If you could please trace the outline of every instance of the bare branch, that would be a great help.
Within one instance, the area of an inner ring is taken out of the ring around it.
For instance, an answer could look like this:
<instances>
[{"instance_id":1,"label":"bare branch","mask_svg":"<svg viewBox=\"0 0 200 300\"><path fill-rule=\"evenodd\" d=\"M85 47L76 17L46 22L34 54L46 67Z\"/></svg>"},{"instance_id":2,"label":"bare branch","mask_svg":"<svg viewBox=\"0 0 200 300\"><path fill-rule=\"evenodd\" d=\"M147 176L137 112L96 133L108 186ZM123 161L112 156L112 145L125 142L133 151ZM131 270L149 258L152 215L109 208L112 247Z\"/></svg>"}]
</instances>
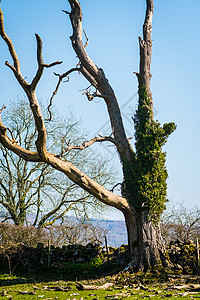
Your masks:
<instances>
[{"instance_id":1,"label":"bare branch","mask_svg":"<svg viewBox=\"0 0 200 300\"><path fill-rule=\"evenodd\" d=\"M90 91L90 87L92 86L90 86L84 90L86 91L81 95L86 95L88 100L88 101L92 101L95 97L104 98L105 100L105 98L109 99L110 96L107 94L101 94L96 88L96 91L92 93Z\"/></svg>"},{"instance_id":2,"label":"bare branch","mask_svg":"<svg viewBox=\"0 0 200 300\"><path fill-rule=\"evenodd\" d=\"M43 63L42 52L42 42L39 36L36 34L37 44L37 51L38 69L36 74L30 86L27 82L26 82L21 73L20 68L19 60L18 58L11 40L6 34L4 28L3 18L3 14L0 9L0 34L1 36L8 46L9 50L14 62L14 67L6 61L6 64L13 72L17 80L24 90L29 100L30 104L33 113L36 129L37 127L38 137L36 143L37 150L39 155L45 160L47 159L46 151L46 131L42 115L37 98L35 94L35 89L42 75L44 67ZM19 156L29 160L27 155L31 154L30 155L32 161L34 155L34 160L38 161L38 155L34 153L34 154L16 145L12 144L12 141L7 137L6 132L6 128L1 121L0 126L0 141L4 146L18 154Z\"/></svg>"},{"instance_id":3,"label":"bare branch","mask_svg":"<svg viewBox=\"0 0 200 300\"><path fill-rule=\"evenodd\" d=\"M7 129L10 133L12 138L12 140L16 142L15 139L15 138L11 129L7 127Z\"/></svg>"},{"instance_id":4,"label":"bare branch","mask_svg":"<svg viewBox=\"0 0 200 300\"><path fill-rule=\"evenodd\" d=\"M121 185L119 186L122 186L122 183L119 183L115 184L111 190L109 191L114 192L114 190L117 186Z\"/></svg>"},{"instance_id":5,"label":"bare branch","mask_svg":"<svg viewBox=\"0 0 200 300\"><path fill-rule=\"evenodd\" d=\"M52 102L54 97L57 93L60 85L63 79L67 77L68 77L69 74L75 71L79 71L80 73L81 69L79 68L74 68L70 69L70 70L66 72L61 75L60 75L56 73L54 73L55 75L59 77L59 79L56 87L50 99L50 104L48 106L49 117L48 121L51 121L52 117L52 114L50 108L52 106Z\"/></svg>"},{"instance_id":6,"label":"bare branch","mask_svg":"<svg viewBox=\"0 0 200 300\"><path fill-rule=\"evenodd\" d=\"M92 101L94 98L93 94L91 93L90 92L87 88L86 90L83 94L82 92L82 95L86 95L88 100L88 101Z\"/></svg>"},{"instance_id":7,"label":"bare branch","mask_svg":"<svg viewBox=\"0 0 200 300\"><path fill-rule=\"evenodd\" d=\"M70 12L66 11L67 10L62 10L63 12L69 15L70 15Z\"/></svg>"},{"instance_id":8,"label":"bare branch","mask_svg":"<svg viewBox=\"0 0 200 300\"><path fill-rule=\"evenodd\" d=\"M133 74L135 74L138 79L139 77L139 73L137 72L133 72Z\"/></svg>"},{"instance_id":9,"label":"bare branch","mask_svg":"<svg viewBox=\"0 0 200 300\"><path fill-rule=\"evenodd\" d=\"M0 143L8 149L12 151L22 158L28 161L37 162L41 162L42 160L38 153L33 151L29 151L21 147L15 142L14 142L8 137L6 133L7 129L0 121Z\"/></svg>"},{"instance_id":10,"label":"bare branch","mask_svg":"<svg viewBox=\"0 0 200 300\"><path fill-rule=\"evenodd\" d=\"M38 225L38 227L46 227L46 226L54 224L56 221L57 220L62 218L73 206L73 204L75 204L87 199L89 197L87 196L83 197L79 199L72 201L66 201L65 198L67 194L68 191L65 191L59 204L56 208L53 209L48 213L44 216L43 216ZM60 209L62 209L67 203L68 205L69 206L65 208L62 212L58 213ZM49 217L53 217L53 220L51 221L47 221L51 218ZM57 212L58 214L59 215L55 216Z\"/></svg>"},{"instance_id":11,"label":"bare branch","mask_svg":"<svg viewBox=\"0 0 200 300\"><path fill-rule=\"evenodd\" d=\"M44 64L42 54L42 41L39 35L37 34L35 34L37 43L37 55L38 69L36 74L32 81L31 86L34 91L43 73L44 69L45 68L49 68L62 63L62 61L57 61L50 64Z\"/></svg>"},{"instance_id":12,"label":"bare branch","mask_svg":"<svg viewBox=\"0 0 200 300\"><path fill-rule=\"evenodd\" d=\"M25 89L29 88L29 84L28 83L21 73L17 71L15 67L7 61L6 60L5 64L8 68L9 67L14 74L17 80L24 90L27 90Z\"/></svg>"},{"instance_id":13,"label":"bare branch","mask_svg":"<svg viewBox=\"0 0 200 300\"><path fill-rule=\"evenodd\" d=\"M73 145L67 144L69 145L65 148L65 152L68 151L73 150L71 149L80 150L85 150L83 149L87 148L96 142L104 142L108 141L113 143L113 144L117 145L117 141L113 138L110 136L99 136L94 138L89 141L85 142L83 142L81 146Z\"/></svg>"},{"instance_id":14,"label":"bare branch","mask_svg":"<svg viewBox=\"0 0 200 300\"><path fill-rule=\"evenodd\" d=\"M4 19L3 14L1 8L0 9L0 34L2 38L3 38L7 45L9 49L9 51L12 57L14 63L14 67L19 74L20 72L20 65L19 60L13 45L11 40L10 39L7 35L4 28Z\"/></svg>"},{"instance_id":15,"label":"bare branch","mask_svg":"<svg viewBox=\"0 0 200 300\"><path fill-rule=\"evenodd\" d=\"M84 29L83 31L86 38L86 42L84 46L85 49L89 43L89 39Z\"/></svg>"},{"instance_id":16,"label":"bare branch","mask_svg":"<svg viewBox=\"0 0 200 300\"><path fill-rule=\"evenodd\" d=\"M53 99L54 97L57 93L60 85L62 81L60 78L60 75L59 75L55 73L53 73L57 76L59 76L59 80L55 89L50 99L50 102L47 108L47 109L49 113L49 119L47 119L47 121L51 121L52 117L52 114L50 108L52 105Z\"/></svg>"},{"instance_id":17,"label":"bare branch","mask_svg":"<svg viewBox=\"0 0 200 300\"><path fill-rule=\"evenodd\" d=\"M5 108L6 110L6 106L4 104L3 106L0 110L0 114Z\"/></svg>"},{"instance_id":18,"label":"bare branch","mask_svg":"<svg viewBox=\"0 0 200 300\"><path fill-rule=\"evenodd\" d=\"M62 61L57 61L55 62L54 62L50 64L44 64L42 65L46 68L50 68L56 65L62 64L64 62Z\"/></svg>"},{"instance_id":19,"label":"bare branch","mask_svg":"<svg viewBox=\"0 0 200 300\"><path fill-rule=\"evenodd\" d=\"M12 70L20 85L24 88L26 87L24 86L28 86L28 84L23 77L21 73L20 67L20 63L16 52L12 42L11 40L6 33L4 27L4 19L3 14L1 8L0 9L0 35L7 45L9 50L9 52L13 60L14 66L13 66L6 61L5 64Z\"/></svg>"},{"instance_id":20,"label":"bare branch","mask_svg":"<svg viewBox=\"0 0 200 300\"><path fill-rule=\"evenodd\" d=\"M7 108L6 107L4 104L3 106L0 110L0 123L2 123L1 116L2 111Z\"/></svg>"}]
</instances>

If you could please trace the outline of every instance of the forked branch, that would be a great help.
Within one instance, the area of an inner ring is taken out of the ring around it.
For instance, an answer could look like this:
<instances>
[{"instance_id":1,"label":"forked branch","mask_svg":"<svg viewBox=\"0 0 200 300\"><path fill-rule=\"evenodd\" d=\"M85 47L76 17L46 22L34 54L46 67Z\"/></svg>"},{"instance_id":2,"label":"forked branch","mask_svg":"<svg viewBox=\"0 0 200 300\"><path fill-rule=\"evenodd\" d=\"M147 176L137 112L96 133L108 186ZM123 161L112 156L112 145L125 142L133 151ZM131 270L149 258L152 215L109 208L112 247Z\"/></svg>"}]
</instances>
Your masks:
<instances>
[{"instance_id":1,"label":"forked branch","mask_svg":"<svg viewBox=\"0 0 200 300\"><path fill-rule=\"evenodd\" d=\"M62 64L62 61L57 61L50 64L44 64L42 54L42 41L39 35L37 34L35 34L37 43L37 55L38 69L36 74L32 81L31 86L31 87L34 91L39 81L40 80L44 70L44 68L49 68L59 64Z\"/></svg>"}]
</instances>

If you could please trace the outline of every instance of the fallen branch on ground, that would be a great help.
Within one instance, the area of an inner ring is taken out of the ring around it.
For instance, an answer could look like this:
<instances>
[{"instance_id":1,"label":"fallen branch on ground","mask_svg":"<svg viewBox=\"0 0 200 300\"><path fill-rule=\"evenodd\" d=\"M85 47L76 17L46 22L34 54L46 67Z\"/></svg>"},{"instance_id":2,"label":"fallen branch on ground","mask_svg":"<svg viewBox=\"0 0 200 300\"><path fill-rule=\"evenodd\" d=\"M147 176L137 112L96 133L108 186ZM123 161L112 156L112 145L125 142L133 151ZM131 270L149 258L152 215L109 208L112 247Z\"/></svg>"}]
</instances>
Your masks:
<instances>
[{"instance_id":1,"label":"fallen branch on ground","mask_svg":"<svg viewBox=\"0 0 200 300\"><path fill-rule=\"evenodd\" d=\"M111 287L112 285L113 287L113 283L107 283L103 285L99 286L95 285L84 285L80 283L76 283L78 284L76 286L78 290L98 290L103 289L105 290Z\"/></svg>"}]
</instances>

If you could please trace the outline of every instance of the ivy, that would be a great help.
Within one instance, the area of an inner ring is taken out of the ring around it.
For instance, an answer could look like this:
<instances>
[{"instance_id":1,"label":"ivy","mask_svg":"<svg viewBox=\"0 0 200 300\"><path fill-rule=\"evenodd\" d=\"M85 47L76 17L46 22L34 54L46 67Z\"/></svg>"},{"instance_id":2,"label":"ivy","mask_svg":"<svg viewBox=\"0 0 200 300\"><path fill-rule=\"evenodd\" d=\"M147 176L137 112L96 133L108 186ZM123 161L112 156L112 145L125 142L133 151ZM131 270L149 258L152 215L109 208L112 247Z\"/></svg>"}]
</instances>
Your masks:
<instances>
[{"instance_id":1,"label":"ivy","mask_svg":"<svg viewBox=\"0 0 200 300\"><path fill-rule=\"evenodd\" d=\"M167 141L168 136L176 129L176 125L173 122L162 125L153 119L152 99L146 88L143 86L139 88L139 99L138 108L134 116L135 136L135 144L136 154L131 164L123 160L124 182L126 189L126 196L137 211L146 210L148 217L148 219L155 223L159 221L161 214L165 208L165 204L167 201L167 185L166 181L168 176L167 170L165 165L166 159L166 153L162 152L162 147Z\"/></svg>"}]
</instances>

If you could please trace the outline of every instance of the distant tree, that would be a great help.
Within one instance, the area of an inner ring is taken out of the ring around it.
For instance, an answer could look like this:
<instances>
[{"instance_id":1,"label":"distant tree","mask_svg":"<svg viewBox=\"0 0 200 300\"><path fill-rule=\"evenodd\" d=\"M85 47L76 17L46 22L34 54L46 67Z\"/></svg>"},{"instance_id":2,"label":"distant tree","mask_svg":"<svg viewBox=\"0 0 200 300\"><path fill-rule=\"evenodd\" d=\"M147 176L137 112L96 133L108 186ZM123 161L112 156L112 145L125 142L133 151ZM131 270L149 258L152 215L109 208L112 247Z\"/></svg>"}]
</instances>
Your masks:
<instances>
[{"instance_id":1,"label":"distant tree","mask_svg":"<svg viewBox=\"0 0 200 300\"><path fill-rule=\"evenodd\" d=\"M174 204L172 203L163 214L161 218L161 228L162 234L166 244L168 244L172 241L179 240L183 242L191 240L195 244L198 237L200 240L200 211L198 207L188 208L184 203L180 203Z\"/></svg>"},{"instance_id":2,"label":"distant tree","mask_svg":"<svg viewBox=\"0 0 200 300\"><path fill-rule=\"evenodd\" d=\"M42 42L40 37L36 34L38 69L36 74L30 83L22 76L19 59L12 43L4 30L3 15L0 11L0 34L9 49L10 54L13 60L13 66L9 62L5 63L13 72L18 82L26 93L34 117L37 133L36 148L34 152L16 144L14 139L8 137L6 127L0 121L0 142L7 148L26 160L34 162L43 162L50 165L67 176L76 184L103 203L116 208L124 214L127 228L130 257L133 269L145 270L162 261L163 265L167 263L166 253L159 226L160 216L165 207L166 197L166 186L167 173L165 162L165 155L162 151L162 146L166 143L169 136L175 129L175 123L161 124L154 120L153 109L153 101L150 84L151 76L151 64L152 42L151 35L154 4L152 0L146 0L146 15L143 27L143 37L139 37L140 55L140 66L139 73L136 73L139 85L139 99L138 108L134 118L136 144L134 149L126 135L118 102L116 95L107 78L102 68L97 67L86 52L86 45L82 38L82 22L83 16L79 0L68 0L71 7L71 12L64 11L70 18L73 31L71 38L72 46L79 60L77 66L60 75L57 74L59 80L53 95L57 94L61 81L74 71L81 73L90 83L90 89L86 89L85 94L90 102L96 97L104 99L109 115L112 131L112 135L95 137L79 146L74 144L68 145L67 150L82 150L97 142L101 143L107 141L115 145L121 162L124 177L121 187L122 196L115 194L99 184L76 166L61 158L55 153L48 152L48 138L45 124L36 95L36 88L42 76L44 69L60 64L59 60L48 65L44 63L42 55Z\"/></svg>"},{"instance_id":3,"label":"distant tree","mask_svg":"<svg viewBox=\"0 0 200 300\"><path fill-rule=\"evenodd\" d=\"M106 234L107 234L109 230L102 228L100 224L95 226L90 222L82 222L77 220L66 218L64 218L63 222L58 225L48 226L44 229L48 230L49 237L51 241L51 244L55 246L56 247L64 245L72 245L74 244L87 245L88 243L95 244L95 243L100 244L104 243Z\"/></svg>"},{"instance_id":4,"label":"distant tree","mask_svg":"<svg viewBox=\"0 0 200 300\"><path fill-rule=\"evenodd\" d=\"M62 217L71 210L75 211L77 215L87 214L88 210L94 209L94 201L96 211L102 208L91 196L72 182L67 180L65 176L53 169L47 164L39 162L31 163L19 157L0 144L0 207L2 212L4 212L4 220L11 219L15 225L22 225L30 223L34 226L42 227L53 223ZM110 184L115 177L108 159L101 157L94 166L93 162L93 158L97 159L95 153L82 152L72 153L64 150L65 140L80 142L86 139L86 133L80 127L80 122L76 120L70 113L68 118L64 119L53 114L51 122L47 124L47 132L49 137L48 146L48 151L56 151L61 156L71 162L75 162L90 173L92 178L104 184ZM37 133L35 129L31 111L29 106L25 100L18 99L11 103L11 107L9 108L4 116L4 121L10 125L9 129L18 145L25 148L30 151L34 148L35 142L37 138Z\"/></svg>"}]
</instances>

